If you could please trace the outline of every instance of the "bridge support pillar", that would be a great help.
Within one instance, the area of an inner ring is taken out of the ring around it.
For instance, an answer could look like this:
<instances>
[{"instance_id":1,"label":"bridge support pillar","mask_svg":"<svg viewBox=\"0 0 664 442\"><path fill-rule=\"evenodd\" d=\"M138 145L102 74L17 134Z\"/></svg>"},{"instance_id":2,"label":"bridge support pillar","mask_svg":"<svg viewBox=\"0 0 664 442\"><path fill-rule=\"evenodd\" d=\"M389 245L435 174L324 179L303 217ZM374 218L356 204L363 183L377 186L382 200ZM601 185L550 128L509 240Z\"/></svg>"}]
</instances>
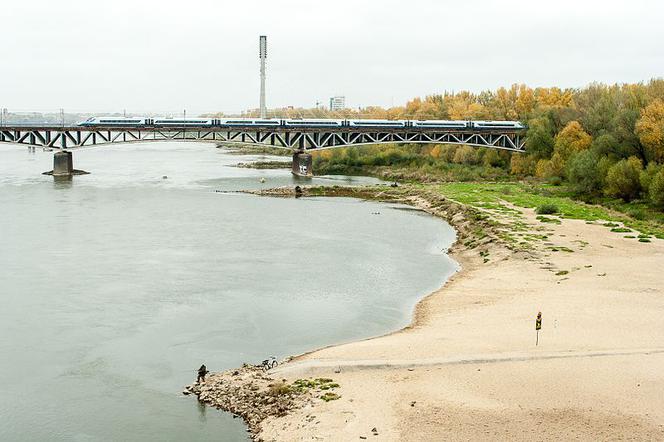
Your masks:
<instances>
[{"instance_id":1,"label":"bridge support pillar","mask_svg":"<svg viewBox=\"0 0 664 442\"><path fill-rule=\"evenodd\" d=\"M73 156L71 151L61 151L55 152L53 159L53 176L68 176L73 175L74 171L73 166Z\"/></svg>"},{"instance_id":2,"label":"bridge support pillar","mask_svg":"<svg viewBox=\"0 0 664 442\"><path fill-rule=\"evenodd\" d=\"M313 177L312 162L312 155L301 151L299 151L293 154L292 169L292 174L296 176L305 177Z\"/></svg>"},{"instance_id":3,"label":"bridge support pillar","mask_svg":"<svg viewBox=\"0 0 664 442\"><path fill-rule=\"evenodd\" d=\"M42 173L45 175L51 175L57 178L70 178L74 175L79 175L88 174L89 172L84 171L73 168L73 156L72 152L64 150L54 152L53 161L53 169L54 170Z\"/></svg>"}]
</instances>

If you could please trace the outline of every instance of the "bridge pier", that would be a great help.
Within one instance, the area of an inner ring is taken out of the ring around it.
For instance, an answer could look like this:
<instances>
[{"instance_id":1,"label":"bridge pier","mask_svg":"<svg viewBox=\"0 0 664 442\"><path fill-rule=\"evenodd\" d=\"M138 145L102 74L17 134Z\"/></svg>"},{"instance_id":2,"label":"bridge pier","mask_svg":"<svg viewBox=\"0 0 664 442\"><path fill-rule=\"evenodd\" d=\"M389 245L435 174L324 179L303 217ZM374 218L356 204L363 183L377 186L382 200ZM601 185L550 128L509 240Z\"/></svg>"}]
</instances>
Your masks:
<instances>
[{"instance_id":1,"label":"bridge pier","mask_svg":"<svg viewBox=\"0 0 664 442\"><path fill-rule=\"evenodd\" d=\"M72 152L64 150L54 152L53 161L53 170L48 172L44 172L45 175L51 175L57 178L64 178L71 177L74 175L79 175L88 174L89 172L78 170L73 168L73 156Z\"/></svg>"},{"instance_id":2,"label":"bridge pier","mask_svg":"<svg viewBox=\"0 0 664 442\"><path fill-rule=\"evenodd\" d=\"M54 152L53 161L53 176L62 176L73 175L74 171L73 166L73 156L71 151L63 151Z\"/></svg>"},{"instance_id":3,"label":"bridge pier","mask_svg":"<svg viewBox=\"0 0 664 442\"><path fill-rule=\"evenodd\" d=\"M303 177L313 177L312 162L312 155L304 152L305 151L298 151L293 154L292 169L292 174L296 176Z\"/></svg>"}]
</instances>

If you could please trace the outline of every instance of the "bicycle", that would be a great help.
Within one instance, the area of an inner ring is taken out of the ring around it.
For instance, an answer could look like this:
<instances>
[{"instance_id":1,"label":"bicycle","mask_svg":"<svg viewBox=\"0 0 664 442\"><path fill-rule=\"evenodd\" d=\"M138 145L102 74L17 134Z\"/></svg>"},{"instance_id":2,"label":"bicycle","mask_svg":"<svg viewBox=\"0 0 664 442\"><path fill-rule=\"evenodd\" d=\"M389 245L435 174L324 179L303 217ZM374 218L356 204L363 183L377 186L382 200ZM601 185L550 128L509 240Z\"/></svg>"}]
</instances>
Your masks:
<instances>
[{"instance_id":1,"label":"bicycle","mask_svg":"<svg viewBox=\"0 0 664 442\"><path fill-rule=\"evenodd\" d=\"M267 371L277 366L277 361L275 357L271 356L267 359L262 361L261 368L262 366L263 371Z\"/></svg>"}]
</instances>

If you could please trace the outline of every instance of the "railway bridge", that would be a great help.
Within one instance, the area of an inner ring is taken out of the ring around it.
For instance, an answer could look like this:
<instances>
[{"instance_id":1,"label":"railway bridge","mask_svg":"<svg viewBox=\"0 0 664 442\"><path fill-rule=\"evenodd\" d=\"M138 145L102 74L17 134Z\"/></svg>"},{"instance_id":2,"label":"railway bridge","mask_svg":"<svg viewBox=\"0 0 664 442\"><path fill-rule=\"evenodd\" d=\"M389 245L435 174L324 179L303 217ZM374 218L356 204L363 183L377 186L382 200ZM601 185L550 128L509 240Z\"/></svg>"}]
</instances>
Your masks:
<instances>
[{"instance_id":1,"label":"railway bridge","mask_svg":"<svg viewBox=\"0 0 664 442\"><path fill-rule=\"evenodd\" d=\"M11 143L33 147L58 149L54 162L54 173L58 173L58 166L72 169L72 151L86 147L124 143L179 141L213 142L219 144L247 144L268 146L293 150L293 174L311 176L311 151L343 147L384 144L459 144L521 152L525 151L524 130L513 128L480 129L469 127L461 129L426 127L406 127L392 128L370 127L257 127L248 125L228 127L154 126L112 126L8 125L0 127L0 143ZM58 152L61 158L58 163Z\"/></svg>"}]
</instances>

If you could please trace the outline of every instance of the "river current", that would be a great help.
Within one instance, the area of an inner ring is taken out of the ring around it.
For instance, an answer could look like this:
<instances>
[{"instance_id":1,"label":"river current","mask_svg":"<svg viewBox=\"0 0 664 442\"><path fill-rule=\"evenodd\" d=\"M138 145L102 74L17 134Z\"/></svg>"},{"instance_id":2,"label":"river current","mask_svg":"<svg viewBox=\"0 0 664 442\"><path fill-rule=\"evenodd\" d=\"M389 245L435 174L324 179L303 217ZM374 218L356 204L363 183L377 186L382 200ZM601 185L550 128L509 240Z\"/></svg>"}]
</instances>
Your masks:
<instances>
[{"instance_id":1,"label":"river current","mask_svg":"<svg viewBox=\"0 0 664 442\"><path fill-rule=\"evenodd\" d=\"M319 177L300 182L286 170L257 170L232 167L259 157L239 156L209 144L183 143L126 144L74 152L74 166L92 173L61 183L40 173L52 169L52 153L15 146L0 146L0 440L99 441L246 441L246 429L241 421L180 394L182 386L195 380L195 371L203 362L213 372L274 356L280 358L327 345L382 334L408 324L416 301L442 284L458 267L445 253L456 235L449 225L426 214L396 205L341 198L269 198L223 191L302 184L363 184L378 180L354 177Z\"/></svg>"}]
</instances>

